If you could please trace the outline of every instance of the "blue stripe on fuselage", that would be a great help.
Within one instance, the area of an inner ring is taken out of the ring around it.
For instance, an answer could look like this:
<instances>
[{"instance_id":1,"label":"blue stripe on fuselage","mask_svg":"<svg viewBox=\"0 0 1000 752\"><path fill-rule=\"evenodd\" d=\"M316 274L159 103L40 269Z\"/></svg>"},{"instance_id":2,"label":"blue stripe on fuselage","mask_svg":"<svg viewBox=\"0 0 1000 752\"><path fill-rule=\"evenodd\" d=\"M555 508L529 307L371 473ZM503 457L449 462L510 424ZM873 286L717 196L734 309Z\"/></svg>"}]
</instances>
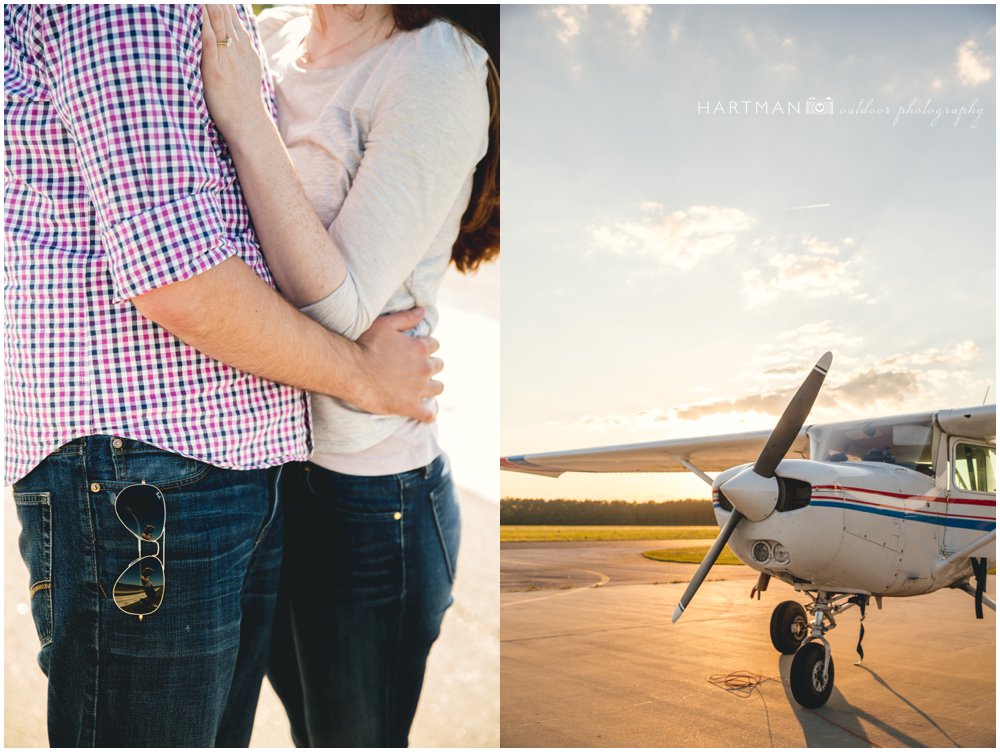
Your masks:
<instances>
[{"instance_id":1,"label":"blue stripe on fuselage","mask_svg":"<svg viewBox=\"0 0 1000 752\"><path fill-rule=\"evenodd\" d=\"M898 510L866 507L843 502L821 501L812 501L810 506L818 506L833 507L913 521L943 526L985 531L994 530L996 526L995 520L976 520L930 516L904 510Z\"/></svg>"}]
</instances>

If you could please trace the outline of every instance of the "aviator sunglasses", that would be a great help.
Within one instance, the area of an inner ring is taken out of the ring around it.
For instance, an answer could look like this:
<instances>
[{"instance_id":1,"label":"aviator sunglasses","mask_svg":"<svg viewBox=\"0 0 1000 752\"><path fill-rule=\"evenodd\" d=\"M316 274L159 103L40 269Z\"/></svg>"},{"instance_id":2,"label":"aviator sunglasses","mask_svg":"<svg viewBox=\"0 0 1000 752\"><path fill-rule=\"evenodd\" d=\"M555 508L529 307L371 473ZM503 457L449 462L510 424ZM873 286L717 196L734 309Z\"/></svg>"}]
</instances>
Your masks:
<instances>
[{"instance_id":1,"label":"aviator sunglasses","mask_svg":"<svg viewBox=\"0 0 1000 752\"><path fill-rule=\"evenodd\" d=\"M127 614L137 616L141 622L143 617L156 611L161 605L165 587L164 565L165 553L165 502L161 491L155 486L143 483L127 486L118 493L115 500L115 511L120 521L137 539L138 555L118 578L113 589L114 602L119 609ZM154 553L143 555L143 543L154 543L156 548Z\"/></svg>"}]
</instances>

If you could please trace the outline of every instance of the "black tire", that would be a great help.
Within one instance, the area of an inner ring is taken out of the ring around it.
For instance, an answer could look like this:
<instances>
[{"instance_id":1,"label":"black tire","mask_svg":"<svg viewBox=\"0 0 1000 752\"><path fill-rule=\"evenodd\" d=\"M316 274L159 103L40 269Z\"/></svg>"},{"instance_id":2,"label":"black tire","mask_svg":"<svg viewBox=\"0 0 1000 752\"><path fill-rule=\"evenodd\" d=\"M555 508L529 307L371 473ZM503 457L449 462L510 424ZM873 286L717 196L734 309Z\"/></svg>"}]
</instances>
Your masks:
<instances>
[{"instance_id":1,"label":"black tire","mask_svg":"<svg viewBox=\"0 0 1000 752\"><path fill-rule=\"evenodd\" d=\"M825 654L825 647L820 642L809 642L802 646L796 653L793 659L790 672L790 684L793 697L803 707L813 709L821 707L828 701L834 685L834 663L831 655L828 673L825 683L822 677Z\"/></svg>"},{"instance_id":2,"label":"black tire","mask_svg":"<svg viewBox=\"0 0 1000 752\"><path fill-rule=\"evenodd\" d=\"M782 654L791 655L797 651L808 635L808 620L804 607L797 602L793 601L784 601L775 608L772 614L770 625L770 635L773 646Z\"/></svg>"}]
</instances>

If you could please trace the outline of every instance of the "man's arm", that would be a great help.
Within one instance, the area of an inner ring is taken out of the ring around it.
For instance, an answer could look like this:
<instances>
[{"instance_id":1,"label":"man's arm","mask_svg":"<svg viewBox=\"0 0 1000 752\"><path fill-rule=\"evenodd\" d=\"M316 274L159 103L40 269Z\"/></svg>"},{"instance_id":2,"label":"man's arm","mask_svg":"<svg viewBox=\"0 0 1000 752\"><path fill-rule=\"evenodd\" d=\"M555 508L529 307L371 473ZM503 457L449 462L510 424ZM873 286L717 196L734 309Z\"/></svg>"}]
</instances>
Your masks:
<instances>
[{"instance_id":1,"label":"man's arm","mask_svg":"<svg viewBox=\"0 0 1000 752\"><path fill-rule=\"evenodd\" d=\"M200 71L200 9L196 6L40 6L39 56L47 67L52 101L74 139L79 170L92 203L106 253L107 269L118 300L132 300L140 312L207 356L261 377L333 394L373 412L394 412L424 420L432 419L420 400L441 390L430 378L440 365L427 357L437 343L418 343L391 329L400 322L381 321L368 338L357 346L329 333L292 309L237 255L247 242L227 167L202 98ZM401 328L413 326L412 315Z\"/></svg>"},{"instance_id":2,"label":"man's arm","mask_svg":"<svg viewBox=\"0 0 1000 752\"><path fill-rule=\"evenodd\" d=\"M237 258L232 257L205 272L191 278L160 287L131 299L138 311L196 349L217 360L263 378L317 392L338 396L369 412L403 415L428 422L435 417L422 400L441 393L443 386L431 377L442 368L439 360L428 356L438 348L434 338L414 338L402 333L418 323L423 313L418 309L380 318L356 343L348 341L302 315Z\"/></svg>"}]
</instances>

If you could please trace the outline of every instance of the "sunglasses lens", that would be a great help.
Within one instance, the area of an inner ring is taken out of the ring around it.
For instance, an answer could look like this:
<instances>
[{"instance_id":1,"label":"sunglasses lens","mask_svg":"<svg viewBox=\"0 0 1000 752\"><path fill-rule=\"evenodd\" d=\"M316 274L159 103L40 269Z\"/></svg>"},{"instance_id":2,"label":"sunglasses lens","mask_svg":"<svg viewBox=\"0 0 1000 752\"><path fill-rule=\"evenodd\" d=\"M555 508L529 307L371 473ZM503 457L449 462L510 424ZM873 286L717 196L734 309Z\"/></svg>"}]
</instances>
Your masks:
<instances>
[{"instance_id":1,"label":"sunglasses lens","mask_svg":"<svg viewBox=\"0 0 1000 752\"><path fill-rule=\"evenodd\" d=\"M138 537L143 540L156 541L162 534L165 521L165 503L158 489L154 485L129 485L118 494L115 504L117 514L122 523Z\"/></svg>"},{"instance_id":2,"label":"sunglasses lens","mask_svg":"<svg viewBox=\"0 0 1000 752\"><path fill-rule=\"evenodd\" d=\"M162 565L157 558L150 556L135 561L119 578L114 587L113 596L118 607L129 614L142 615L150 614L159 608L164 594L164 574Z\"/></svg>"}]
</instances>

